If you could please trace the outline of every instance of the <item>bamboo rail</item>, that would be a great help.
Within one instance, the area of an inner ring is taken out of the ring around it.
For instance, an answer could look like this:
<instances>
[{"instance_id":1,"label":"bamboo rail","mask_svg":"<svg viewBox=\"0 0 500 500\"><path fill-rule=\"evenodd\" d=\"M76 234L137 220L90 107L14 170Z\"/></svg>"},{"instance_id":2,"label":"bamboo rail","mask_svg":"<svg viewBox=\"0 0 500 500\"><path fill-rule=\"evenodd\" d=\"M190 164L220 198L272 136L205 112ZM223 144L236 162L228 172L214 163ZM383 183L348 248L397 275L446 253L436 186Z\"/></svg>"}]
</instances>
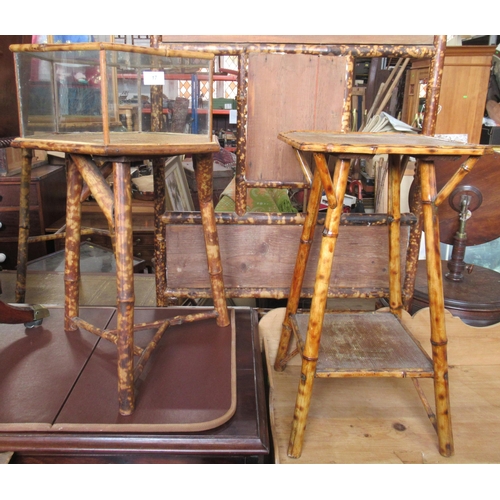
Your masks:
<instances>
[{"instance_id":1,"label":"bamboo rail","mask_svg":"<svg viewBox=\"0 0 500 500\"><path fill-rule=\"evenodd\" d=\"M216 224L261 225L301 225L305 223L307 212L294 214L288 213L248 213L241 217L234 213L230 212L214 212ZM387 214L377 213L351 213L347 214L342 214L340 224L348 226L385 225L389 224L391 220L391 216ZM164 224L202 224L201 214L196 212L177 212L166 212L162 217ZM401 225L411 225L416 223L416 217L410 213L405 213L401 215ZM325 219L324 215L318 216L317 225L324 225Z\"/></svg>"},{"instance_id":2,"label":"bamboo rail","mask_svg":"<svg viewBox=\"0 0 500 500\"><path fill-rule=\"evenodd\" d=\"M88 43L48 44L13 44L8 48L13 52L30 52L45 53L71 51L115 51L141 54L164 57L174 57L213 60L214 54L209 52L205 52L160 48L146 47L134 45L117 44L105 42L90 42Z\"/></svg>"}]
</instances>

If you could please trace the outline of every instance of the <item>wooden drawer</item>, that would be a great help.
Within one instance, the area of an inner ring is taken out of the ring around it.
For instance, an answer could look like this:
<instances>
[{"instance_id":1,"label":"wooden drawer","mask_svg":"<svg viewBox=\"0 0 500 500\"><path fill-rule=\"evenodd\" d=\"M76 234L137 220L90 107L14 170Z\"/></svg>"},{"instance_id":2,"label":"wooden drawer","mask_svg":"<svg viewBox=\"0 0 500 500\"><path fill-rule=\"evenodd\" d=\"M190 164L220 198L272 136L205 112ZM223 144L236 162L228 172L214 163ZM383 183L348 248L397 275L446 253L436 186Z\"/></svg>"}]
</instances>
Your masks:
<instances>
[{"instance_id":1,"label":"wooden drawer","mask_svg":"<svg viewBox=\"0 0 500 500\"><path fill-rule=\"evenodd\" d=\"M133 255L145 261L147 266L151 266L154 255L154 236L153 232L133 232ZM107 248L112 248L110 237L102 235L95 234L91 235L82 235L82 241L88 241ZM56 250L64 249L64 240L62 239L56 241Z\"/></svg>"},{"instance_id":2,"label":"wooden drawer","mask_svg":"<svg viewBox=\"0 0 500 500\"><path fill-rule=\"evenodd\" d=\"M6 255L6 259L0 266L3 269L13 270L16 268L17 264L18 240L17 242L17 236L14 238L5 238L0 240L0 251ZM28 262L35 259L42 255L46 255L47 252L45 243L32 243L28 245Z\"/></svg>"},{"instance_id":3,"label":"wooden drawer","mask_svg":"<svg viewBox=\"0 0 500 500\"><path fill-rule=\"evenodd\" d=\"M37 236L45 234L45 228L63 216L66 208L66 180L64 167L48 164L32 168L32 172L29 195L30 215L30 236ZM17 175L0 177L0 221L3 226L0 230L0 251L7 254L7 260L1 265L5 269L14 269L17 262L17 243L19 231L19 213L21 176ZM29 243L28 248L28 261L45 255L55 247L52 241L47 243Z\"/></svg>"},{"instance_id":4,"label":"wooden drawer","mask_svg":"<svg viewBox=\"0 0 500 500\"><path fill-rule=\"evenodd\" d=\"M0 238L9 237L15 237L17 240L19 233L19 210L0 210L0 221L3 225L0 229ZM40 221L38 211L32 210L30 213L30 235L33 236L42 234L41 231Z\"/></svg>"},{"instance_id":5,"label":"wooden drawer","mask_svg":"<svg viewBox=\"0 0 500 500\"><path fill-rule=\"evenodd\" d=\"M19 183L2 182L0 185L0 208L5 207L19 207L20 195L20 187ZM38 199L38 195L37 186L32 184L30 187L30 199L29 197L30 207L37 206L39 202Z\"/></svg>"},{"instance_id":6,"label":"wooden drawer","mask_svg":"<svg viewBox=\"0 0 500 500\"><path fill-rule=\"evenodd\" d=\"M133 252L134 256L139 257L146 261L147 265L150 265L152 260L154 256L154 234L151 232L133 232Z\"/></svg>"},{"instance_id":7,"label":"wooden drawer","mask_svg":"<svg viewBox=\"0 0 500 500\"><path fill-rule=\"evenodd\" d=\"M111 238L107 236L103 235L95 234L91 234L93 235L82 235L81 240L82 242L87 241L102 246L106 248L112 248L111 242ZM64 246L64 240L60 240L62 243Z\"/></svg>"}]
</instances>

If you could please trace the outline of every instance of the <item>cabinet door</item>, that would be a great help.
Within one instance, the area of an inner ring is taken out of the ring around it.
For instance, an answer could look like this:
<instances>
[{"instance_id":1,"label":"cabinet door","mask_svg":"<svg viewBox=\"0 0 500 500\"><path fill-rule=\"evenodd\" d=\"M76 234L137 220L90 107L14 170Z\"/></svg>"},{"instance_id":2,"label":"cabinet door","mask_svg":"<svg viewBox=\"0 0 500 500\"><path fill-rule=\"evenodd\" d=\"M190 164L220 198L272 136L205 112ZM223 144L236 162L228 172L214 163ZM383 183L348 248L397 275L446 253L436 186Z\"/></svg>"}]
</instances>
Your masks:
<instances>
[{"instance_id":1,"label":"cabinet door","mask_svg":"<svg viewBox=\"0 0 500 500\"><path fill-rule=\"evenodd\" d=\"M492 56L494 47L458 47L447 49L444 65L440 101L440 108L436 125L436 134L468 134L468 143L479 143L488 87Z\"/></svg>"}]
</instances>

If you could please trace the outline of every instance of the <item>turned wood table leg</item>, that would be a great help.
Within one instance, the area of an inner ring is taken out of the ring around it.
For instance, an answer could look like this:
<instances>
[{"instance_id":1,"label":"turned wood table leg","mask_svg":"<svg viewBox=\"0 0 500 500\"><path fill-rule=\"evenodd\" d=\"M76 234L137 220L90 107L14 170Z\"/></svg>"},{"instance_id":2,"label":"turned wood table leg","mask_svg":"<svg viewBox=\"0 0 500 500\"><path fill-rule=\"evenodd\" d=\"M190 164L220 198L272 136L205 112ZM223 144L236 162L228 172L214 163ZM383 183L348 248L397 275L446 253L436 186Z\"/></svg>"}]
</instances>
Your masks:
<instances>
[{"instance_id":1,"label":"turned wood table leg","mask_svg":"<svg viewBox=\"0 0 500 500\"><path fill-rule=\"evenodd\" d=\"M198 190L198 194L204 234L208 267L214 304L215 308L218 313L217 322L218 326L227 326L230 322L226 301L221 258L218 236L215 219L213 200L213 156L210 152L206 154L197 154L193 155L193 162Z\"/></svg>"},{"instance_id":2,"label":"turned wood table leg","mask_svg":"<svg viewBox=\"0 0 500 500\"><path fill-rule=\"evenodd\" d=\"M119 400L119 410L121 415L129 415L133 413L135 404L134 383L134 307L135 300L134 291L133 262L132 203L130 163L115 162L113 171L114 175L115 232L116 236L116 247L115 251L116 261L117 307L118 396Z\"/></svg>"},{"instance_id":3,"label":"turned wood table leg","mask_svg":"<svg viewBox=\"0 0 500 500\"><path fill-rule=\"evenodd\" d=\"M437 213L437 209L435 205L436 189L435 167L433 162L420 161L423 221L423 227L425 234L425 238L430 317L432 354L434 369L434 380L437 429L440 455L448 457L454 454L454 448L452 432L449 394L447 348L447 339L444 315L444 299L440 250L439 227Z\"/></svg>"},{"instance_id":4,"label":"turned wood table leg","mask_svg":"<svg viewBox=\"0 0 500 500\"><path fill-rule=\"evenodd\" d=\"M334 209L329 205L326 216L325 226L322 238L313 294L311 305L309 321L304 348L302 355L302 366L288 450L288 455L292 458L299 458L302 450L305 428L311 400L313 383L315 376L324 317L328 293L328 289L333 261L334 254L343 207L342 201L344 197L349 173L350 161L339 159L336 165L333 182L334 196L337 201Z\"/></svg>"},{"instance_id":5,"label":"turned wood table leg","mask_svg":"<svg viewBox=\"0 0 500 500\"><path fill-rule=\"evenodd\" d=\"M17 265L17 278L15 290L15 303L24 303L26 292L26 282L28 255L28 242L30 226L29 219L29 212L30 208L29 203L30 186L32 165L32 150L28 149L22 149L22 163L20 187L19 220L18 246Z\"/></svg>"},{"instance_id":6,"label":"turned wood table leg","mask_svg":"<svg viewBox=\"0 0 500 500\"><path fill-rule=\"evenodd\" d=\"M64 277L65 293L65 322L64 327L66 331L76 330L76 328L70 319L79 315L80 260L81 217L81 205L80 198L83 187L83 179L75 163L70 156L67 156L66 166L67 170L67 190L66 213L65 265Z\"/></svg>"}]
</instances>

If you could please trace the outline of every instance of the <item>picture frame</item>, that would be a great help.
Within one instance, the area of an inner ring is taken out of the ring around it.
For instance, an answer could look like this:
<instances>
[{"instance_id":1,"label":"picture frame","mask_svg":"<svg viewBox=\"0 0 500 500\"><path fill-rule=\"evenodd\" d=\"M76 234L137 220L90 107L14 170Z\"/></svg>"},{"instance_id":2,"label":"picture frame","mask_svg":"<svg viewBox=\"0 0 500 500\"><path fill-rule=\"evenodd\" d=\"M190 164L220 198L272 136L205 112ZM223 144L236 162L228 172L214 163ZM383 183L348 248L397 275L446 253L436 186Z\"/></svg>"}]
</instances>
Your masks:
<instances>
[{"instance_id":1,"label":"picture frame","mask_svg":"<svg viewBox=\"0 0 500 500\"><path fill-rule=\"evenodd\" d=\"M166 189L165 196L165 205L167 211L194 211L194 206L187 180L182 163L183 156L177 156L167 159L165 167L165 185Z\"/></svg>"}]
</instances>

